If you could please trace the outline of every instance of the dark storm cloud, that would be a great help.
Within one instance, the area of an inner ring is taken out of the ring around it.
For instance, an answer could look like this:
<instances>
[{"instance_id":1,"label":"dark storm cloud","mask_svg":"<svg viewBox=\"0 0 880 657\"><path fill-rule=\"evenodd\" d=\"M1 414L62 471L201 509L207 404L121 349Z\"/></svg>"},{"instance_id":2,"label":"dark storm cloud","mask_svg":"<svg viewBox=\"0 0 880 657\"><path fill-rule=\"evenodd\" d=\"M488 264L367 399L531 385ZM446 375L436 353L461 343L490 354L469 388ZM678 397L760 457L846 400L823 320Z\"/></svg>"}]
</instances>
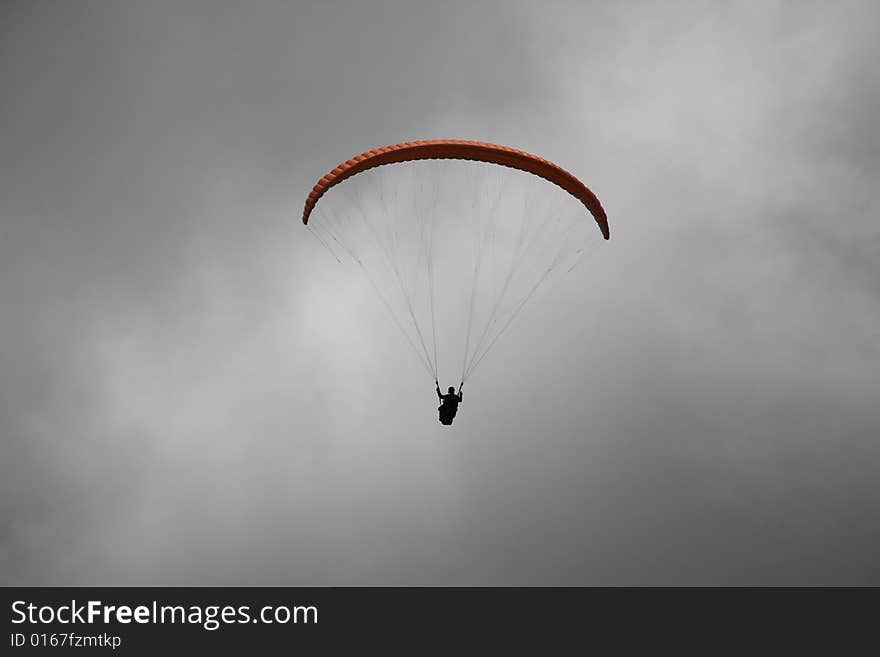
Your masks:
<instances>
[{"instance_id":1,"label":"dark storm cloud","mask_svg":"<svg viewBox=\"0 0 880 657\"><path fill-rule=\"evenodd\" d=\"M0 32L0 323L2 472L0 568L3 583L286 584L876 583L879 497L877 485L880 315L876 183L880 174L878 48L869 28L880 19L874 3L582 4L345 2L247 3L21 3L5 3ZM303 195L318 176L360 150L407 139L440 136L488 139L540 152L585 176L610 210L613 237L591 268L547 291L483 365L453 434L434 426L431 393L375 302L351 285L297 223Z\"/></svg>"}]
</instances>

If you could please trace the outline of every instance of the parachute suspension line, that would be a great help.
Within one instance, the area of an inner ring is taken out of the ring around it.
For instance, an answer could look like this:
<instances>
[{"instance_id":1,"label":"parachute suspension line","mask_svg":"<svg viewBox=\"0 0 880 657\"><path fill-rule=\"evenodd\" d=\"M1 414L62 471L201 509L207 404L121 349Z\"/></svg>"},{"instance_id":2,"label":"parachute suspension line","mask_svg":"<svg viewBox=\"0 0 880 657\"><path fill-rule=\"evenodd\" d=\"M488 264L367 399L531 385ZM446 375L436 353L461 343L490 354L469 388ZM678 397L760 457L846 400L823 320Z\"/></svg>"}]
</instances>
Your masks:
<instances>
[{"instance_id":1,"label":"parachute suspension line","mask_svg":"<svg viewBox=\"0 0 880 657\"><path fill-rule=\"evenodd\" d=\"M415 296L417 287L423 275L426 279L429 293L429 304L434 372L434 378L437 380L439 365L436 324L434 281L433 232L433 222L428 221L426 217L433 218L433 213L426 211L426 204L418 201L426 197L424 180L420 179L418 183L419 193L413 198L413 211L415 215L415 223L418 228L418 248L412 277L411 297ZM435 182L430 205L436 208L438 190ZM416 187L413 181L415 175L410 168L410 184L407 189ZM424 271L422 266L424 261Z\"/></svg>"},{"instance_id":2,"label":"parachute suspension line","mask_svg":"<svg viewBox=\"0 0 880 657\"><path fill-rule=\"evenodd\" d=\"M572 272L580 263L585 253L586 252L584 248L580 248L575 254L577 257L575 261L569 268L566 273Z\"/></svg>"},{"instance_id":3,"label":"parachute suspension line","mask_svg":"<svg viewBox=\"0 0 880 657\"><path fill-rule=\"evenodd\" d=\"M379 287L359 257L343 242L339 240L331 234L336 242L348 252L349 256L359 265L364 275L383 304L397 327L406 339L419 361L430 374L432 369L429 363L419 351L409 334L404 328L393 308L387 299L382 293Z\"/></svg>"},{"instance_id":4,"label":"parachute suspension line","mask_svg":"<svg viewBox=\"0 0 880 657\"><path fill-rule=\"evenodd\" d=\"M468 358L470 354L470 342L473 329L474 310L481 277L484 252L484 245L488 232L484 225L486 221L484 213L479 213L475 222L474 239L474 265L468 314L466 338L462 364L461 381L465 381ZM501 189L497 190L490 207L488 201L489 197L489 185L483 185L482 190L484 201L484 207L490 208L488 216L493 217L501 196ZM474 199L472 203L472 208L476 215L476 191L470 196Z\"/></svg>"},{"instance_id":5,"label":"parachute suspension line","mask_svg":"<svg viewBox=\"0 0 880 657\"><path fill-rule=\"evenodd\" d=\"M390 220L387 224L389 250L396 273L400 271L402 265L399 256L399 251L398 247L399 239L398 224L400 220L399 213L390 211L384 199L380 194L380 200L382 204L382 209L386 216L390 216ZM404 289L404 294L408 299L414 294L414 290L410 289ZM401 276L401 285L405 287L406 276Z\"/></svg>"},{"instance_id":6,"label":"parachute suspension line","mask_svg":"<svg viewBox=\"0 0 880 657\"><path fill-rule=\"evenodd\" d=\"M492 285L492 289L491 298L496 298L498 276L496 276L498 259L496 256L497 220L497 209L502 197L506 196L506 192L510 182L510 178L504 175L497 187L497 193L489 214L489 252L490 278ZM496 181L498 174L496 168L486 165L495 175Z\"/></svg>"},{"instance_id":7,"label":"parachute suspension line","mask_svg":"<svg viewBox=\"0 0 880 657\"><path fill-rule=\"evenodd\" d=\"M433 362L433 373L436 381L438 375L439 363L437 345L437 339L435 315L434 273L433 258L433 223L427 222L426 217L433 217L432 213L426 212L425 208L422 203L415 202L413 210L418 228L419 244L412 278L413 283L410 295L415 296L417 285L423 274L422 263L424 259L424 273L429 289L429 303L431 326ZM419 180L419 194L414 198L419 199L424 198L424 180ZM435 184L432 204L436 206L437 189ZM429 224L427 234L426 238L426 224Z\"/></svg>"},{"instance_id":8,"label":"parachute suspension line","mask_svg":"<svg viewBox=\"0 0 880 657\"><path fill-rule=\"evenodd\" d=\"M392 212L388 206L385 199L382 186L379 187L379 198L382 204L382 211L385 216L392 217L387 229L388 239L388 247L389 261L396 274L399 272L400 264L397 245L398 241L397 223L399 220L398 213ZM402 278L399 279L403 294L407 298L414 294L414 290L406 290ZM358 190L358 203L362 205L362 201ZM366 214L362 213L363 217Z\"/></svg>"},{"instance_id":9,"label":"parachute suspension line","mask_svg":"<svg viewBox=\"0 0 880 657\"><path fill-rule=\"evenodd\" d=\"M310 226L307 227L309 231L320 243L334 258L337 262L341 264L342 262L341 260L322 237Z\"/></svg>"},{"instance_id":10,"label":"parachute suspension line","mask_svg":"<svg viewBox=\"0 0 880 657\"><path fill-rule=\"evenodd\" d=\"M436 363L432 362L428 348L426 344L424 335L416 318L415 313L411 299L406 292L404 284L396 265L394 271L403 294L407 309L425 355L425 357L431 364L431 374L436 380Z\"/></svg>"},{"instance_id":11,"label":"parachute suspension line","mask_svg":"<svg viewBox=\"0 0 880 657\"><path fill-rule=\"evenodd\" d=\"M428 273L431 323L435 369L435 380L438 380L438 376L439 362L437 352L437 337L435 313L435 280L434 257L434 218L437 212L428 213L428 240L426 256L426 262ZM433 203L434 208L436 209L437 199L437 189L435 184L434 191L435 191ZM423 216L422 221L422 230L424 236L424 228L425 220Z\"/></svg>"},{"instance_id":12,"label":"parachute suspension line","mask_svg":"<svg viewBox=\"0 0 880 657\"><path fill-rule=\"evenodd\" d=\"M467 323L467 328L464 353L462 363L462 368L460 380L463 384L466 378L466 373L470 344L470 338L472 329L476 295L482 260L482 251L477 244L477 253L471 289Z\"/></svg>"},{"instance_id":13,"label":"parachute suspension line","mask_svg":"<svg viewBox=\"0 0 880 657\"><path fill-rule=\"evenodd\" d=\"M556 266L565 244L563 240L554 260L541 276L538 281L520 302L514 304L512 312L508 315L499 332L492 336L494 327L505 319L497 313L505 297L514 273L519 269L526 258L526 254L533 250L538 241L533 239L525 240L523 231L528 213L524 213L524 219L511 262L512 266L504 285L501 296L497 298L491 314L480 340L467 369L466 376L470 376L480 362L509 326L538 288ZM530 234L531 238L543 234L543 230L553 215L549 213L540 226ZM483 349L486 339L488 343ZM528 244L523 250L523 244Z\"/></svg>"},{"instance_id":14,"label":"parachute suspension line","mask_svg":"<svg viewBox=\"0 0 880 657\"><path fill-rule=\"evenodd\" d=\"M549 212L542 223L529 233L526 227L526 222L529 214L524 212L515 249L511 257L511 268L505 280L501 295L497 298L493 309L471 361L472 363L477 357L477 353L491 334L494 327L501 319L498 313L504 300L507 296L507 292L514 275L519 271L527 260L527 255L535 250L535 246L540 243L540 238L535 236L545 235L545 229L553 216ZM472 366L467 369L472 372Z\"/></svg>"},{"instance_id":15,"label":"parachute suspension line","mask_svg":"<svg viewBox=\"0 0 880 657\"><path fill-rule=\"evenodd\" d=\"M554 269L559 265L568 235L576 224L572 222L564 234L559 248L553 260L550 265L521 301L516 306L503 325L501 329L492 339L483 351L468 369L467 376L469 377L508 328L537 290L546 280ZM582 247L578 254L583 255L584 250ZM572 267L567 271L571 271Z\"/></svg>"},{"instance_id":16,"label":"parachute suspension line","mask_svg":"<svg viewBox=\"0 0 880 657\"><path fill-rule=\"evenodd\" d=\"M494 234L496 226L495 218L497 209L504 191L504 187L500 185L495 195L488 213L489 221L489 228L484 228L485 217L481 214L478 218L474 237L475 253L475 260L468 314L465 347L463 356L461 380L462 385L467 378L468 360L470 354L470 343L473 326L473 320L477 294L481 277L486 236L491 236L493 243L491 251L494 255ZM488 186L483 186L484 197L488 200L489 194ZM471 206L473 207L477 204L475 199ZM490 265L494 263L490 257Z\"/></svg>"},{"instance_id":17,"label":"parachute suspension line","mask_svg":"<svg viewBox=\"0 0 880 657\"><path fill-rule=\"evenodd\" d=\"M507 329L528 301L534 294L538 288L546 279L552 270L552 267L547 269L527 294L516 307L502 328L489 343L477 359L477 352L475 352L475 359L466 372L466 377L469 377L489 352L501 336L505 333Z\"/></svg>"},{"instance_id":18,"label":"parachute suspension line","mask_svg":"<svg viewBox=\"0 0 880 657\"><path fill-rule=\"evenodd\" d=\"M434 369L428 361L421 354L409 335L404 329L401 323L394 312L389 302L380 291L378 286L370 275L360 259L356 258L358 263L377 294L382 301L397 326L404 335L419 360L429 374L433 374Z\"/></svg>"},{"instance_id":19,"label":"parachute suspension line","mask_svg":"<svg viewBox=\"0 0 880 657\"><path fill-rule=\"evenodd\" d=\"M394 258L391 263L395 275L406 303L407 309L425 355L426 360L431 364L431 373L434 379L437 380L437 370L436 349L434 359L432 360L426 341L416 316L412 300L412 295L408 293L396 258Z\"/></svg>"},{"instance_id":20,"label":"parachute suspension line","mask_svg":"<svg viewBox=\"0 0 880 657\"><path fill-rule=\"evenodd\" d=\"M491 329L497 322L497 314L500 307L507 294L508 289L514 274L518 268L516 263L519 261L520 251L524 242L526 217L526 213L523 213L523 217L516 246L511 256L507 274L504 281L500 294L493 294L495 300L487 322L478 340L471 359L471 363L473 363L481 349ZM470 365L466 368L468 373L473 369ZM495 220L493 216L493 233Z\"/></svg>"},{"instance_id":21,"label":"parachute suspension line","mask_svg":"<svg viewBox=\"0 0 880 657\"><path fill-rule=\"evenodd\" d=\"M334 227L337 233L341 231L335 224L341 223L335 215L325 208L319 210L319 215L323 220L316 223L315 227L316 235L319 228L325 232L341 249L347 252L351 255L353 251L330 229Z\"/></svg>"},{"instance_id":22,"label":"parachute suspension line","mask_svg":"<svg viewBox=\"0 0 880 657\"><path fill-rule=\"evenodd\" d=\"M378 285L358 255L342 241L333 236L335 240L342 246L359 266L392 317L395 323L404 335L416 353L420 361L433 377L435 371L435 367L431 360L412 310L411 304L399 276L395 270L403 295L407 301L408 307L413 324L422 346L422 353L416 347L410 335L404 328L388 299L382 294ZM354 207L368 231L369 231L380 250L385 256L390 266L394 269L394 265L386 245L383 244L371 223L366 218L363 211L361 202L357 201L349 204ZM342 223L335 215L336 223Z\"/></svg>"},{"instance_id":23,"label":"parachute suspension line","mask_svg":"<svg viewBox=\"0 0 880 657\"><path fill-rule=\"evenodd\" d=\"M432 359L425 336L419 323L416 316L411 297L405 291L405 285L398 270L394 270L403 293L404 298L411 321L416 331L418 338L426 359L431 365L430 371L433 378L437 379L437 367L436 358Z\"/></svg>"},{"instance_id":24,"label":"parachute suspension line","mask_svg":"<svg viewBox=\"0 0 880 657\"><path fill-rule=\"evenodd\" d=\"M384 254L396 278L402 294L404 298L410 318L417 335L424 354L424 358L430 365L428 369L432 376L436 379L436 364L432 362L422 331L416 318L411 299L407 291L396 262L387 246L383 244L372 224L367 220L365 214L361 208L362 203L358 197L354 205L363 222Z\"/></svg>"}]
</instances>

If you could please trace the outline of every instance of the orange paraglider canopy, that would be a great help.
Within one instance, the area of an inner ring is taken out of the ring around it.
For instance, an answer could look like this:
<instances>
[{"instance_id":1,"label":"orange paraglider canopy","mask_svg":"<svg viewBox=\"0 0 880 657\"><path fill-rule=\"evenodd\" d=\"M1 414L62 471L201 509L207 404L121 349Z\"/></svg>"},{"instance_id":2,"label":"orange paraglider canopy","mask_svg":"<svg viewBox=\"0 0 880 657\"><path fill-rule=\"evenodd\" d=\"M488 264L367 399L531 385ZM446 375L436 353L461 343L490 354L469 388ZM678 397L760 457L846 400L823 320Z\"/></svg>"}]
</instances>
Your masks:
<instances>
[{"instance_id":1,"label":"orange paraglider canopy","mask_svg":"<svg viewBox=\"0 0 880 657\"><path fill-rule=\"evenodd\" d=\"M426 159L455 159L480 161L509 167L533 174L557 185L583 203L593 216L606 240L610 237L607 216L598 199L580 180L560 167L542 158L516 149L484 142L456 140L428 140L401 143L367 151L341 164L320 179L306 199L303 215L303 223L307 225L310 214L321 197L332 187L348 178L366 170L383 165Z\"/></svg>"}]
</instances>

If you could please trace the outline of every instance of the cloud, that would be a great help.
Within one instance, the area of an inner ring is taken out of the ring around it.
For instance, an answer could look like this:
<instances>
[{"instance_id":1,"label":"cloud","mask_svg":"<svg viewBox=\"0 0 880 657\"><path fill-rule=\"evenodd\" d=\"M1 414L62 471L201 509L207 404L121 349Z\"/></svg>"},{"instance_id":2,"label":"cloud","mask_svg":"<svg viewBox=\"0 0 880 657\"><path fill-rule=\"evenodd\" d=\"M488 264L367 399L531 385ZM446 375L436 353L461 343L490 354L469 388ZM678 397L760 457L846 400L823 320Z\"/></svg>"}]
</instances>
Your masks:
<instances>
[{"instance_id":1,"label":"cloud","mask_svg":"<svg viewBox=\"0 0 880 657\"><path fill-rule=\"evenodd\" d=\"M861 584L876 582L878 385L877 208L873 187L878 171L876 7L872 3L708 4L441 3L412 7L410 3L97 3L74 9L62 4L6 3L0 53L0 298L4 307L0 335L0 580L12 584ZM303 197L319 175L359 151L412 137L484 138L540 153L584 178L609 210L613 238L588 265L537 297L475 376L452 433L435 422L432 390L367 287L352 280L297 223Z\"/></svg>"}]
</instances>

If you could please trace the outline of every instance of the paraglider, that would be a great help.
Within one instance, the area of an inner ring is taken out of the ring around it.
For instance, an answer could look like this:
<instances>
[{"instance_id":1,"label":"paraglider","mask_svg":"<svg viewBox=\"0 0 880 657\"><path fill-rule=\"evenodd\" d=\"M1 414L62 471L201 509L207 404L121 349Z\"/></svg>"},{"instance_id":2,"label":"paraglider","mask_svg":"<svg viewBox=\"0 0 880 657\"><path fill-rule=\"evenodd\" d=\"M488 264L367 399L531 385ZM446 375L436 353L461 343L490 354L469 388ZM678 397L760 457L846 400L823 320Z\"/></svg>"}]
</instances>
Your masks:
<instances>
[{"instance_id":1,"label":"paraglider","mask_svg":"<svg viewBox=\"0 0 880 657\"><path fill-rule=\"evenodd\" d=\"M463 381L457 393L454 386L449 386L447 394L442 394L440 390L439 383L435 381L436 392L441 404L438 408L440 424L451 425L457 413L458 405L463 401L462 393Z\"/></svg>"},{"instance_id":2,"label":"paraglider","mask_svg":"<svg viewBox=\"0 0 880 657\"><path fill-rule=\"evenodd\" d=\"M501 145L466 140L425 140L400 143L367 151L335 167L316 183L304 203L302 222L338 262L348 258L359 268L426 371L435 380L440 423L450 426L462 401L462 386L542 284L555 271L572 272L588 252L589 231L583 218L585 207L605 241L610 237L607 215L595 194L572 174L542 157ZM457 342L461 347L461 385L441 394L438 375L440 346ZM354 177L328 208L327 192ZM468 234L472 237L473 259L469 260ZM547 181L568 193L560 196ZM445 284L452 289L446 294L437 287ZM511 172L496 185L497 180L504 171ZM321 221L309 221L317 213ZM463 243L453 243L458 235ZM444 332L444 321L451 326Z\"/></svg>"}]
</instances>

